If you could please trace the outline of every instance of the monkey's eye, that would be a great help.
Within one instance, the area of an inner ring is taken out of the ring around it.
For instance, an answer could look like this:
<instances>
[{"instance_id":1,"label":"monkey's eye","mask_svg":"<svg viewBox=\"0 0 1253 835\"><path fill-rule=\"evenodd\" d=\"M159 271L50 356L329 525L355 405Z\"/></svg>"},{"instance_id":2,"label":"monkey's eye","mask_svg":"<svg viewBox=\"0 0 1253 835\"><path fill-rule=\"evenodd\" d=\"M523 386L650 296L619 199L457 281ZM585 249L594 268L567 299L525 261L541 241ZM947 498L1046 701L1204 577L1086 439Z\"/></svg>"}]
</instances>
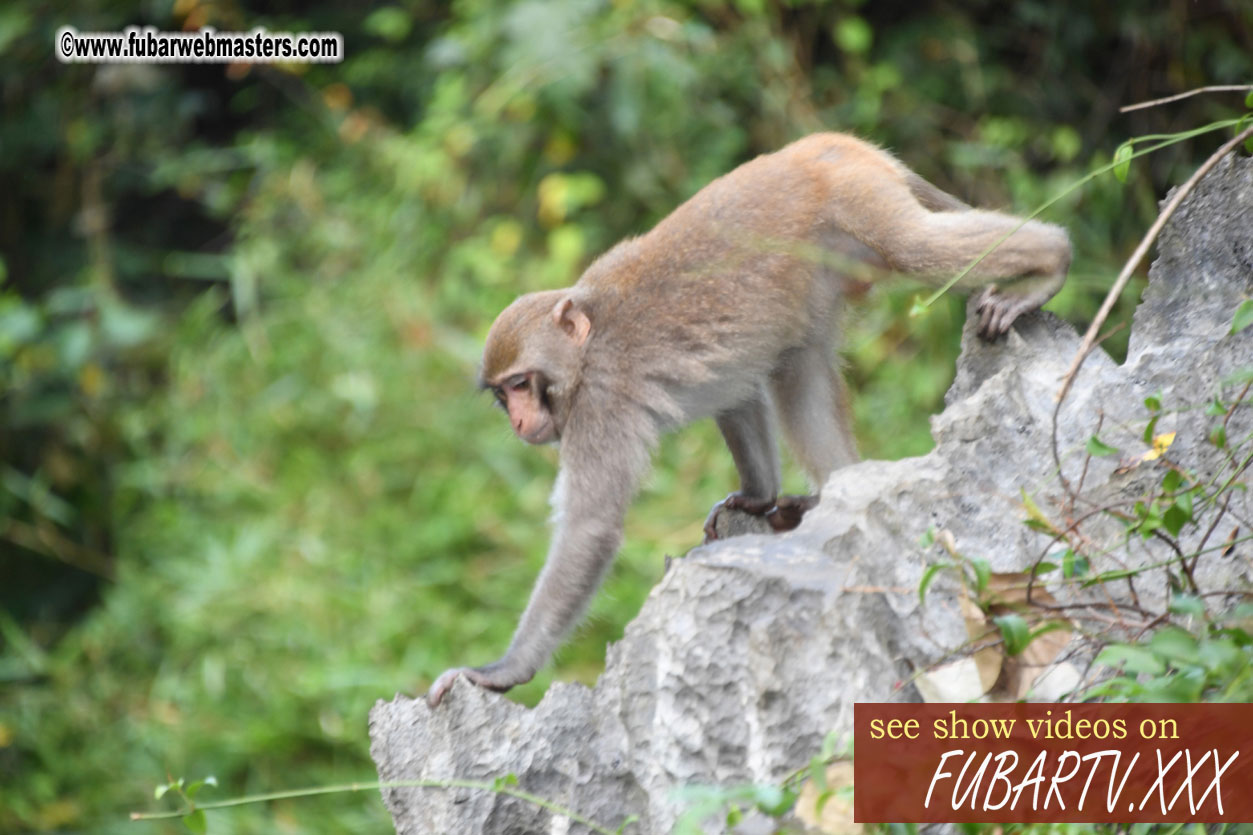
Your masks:
<instances>
[{"instance_id":1,"label":"monkey's eye","mask_svg":"<svg viewBox=\"0 0 1253 835\"><path fill-rule=\"evenodd\" d=\"M512 391L518 392L526 390L529 386L529 382L528 375L524 374L518 374L511 377L505 382L505 386Z\"/></svg>"}]
</instances>

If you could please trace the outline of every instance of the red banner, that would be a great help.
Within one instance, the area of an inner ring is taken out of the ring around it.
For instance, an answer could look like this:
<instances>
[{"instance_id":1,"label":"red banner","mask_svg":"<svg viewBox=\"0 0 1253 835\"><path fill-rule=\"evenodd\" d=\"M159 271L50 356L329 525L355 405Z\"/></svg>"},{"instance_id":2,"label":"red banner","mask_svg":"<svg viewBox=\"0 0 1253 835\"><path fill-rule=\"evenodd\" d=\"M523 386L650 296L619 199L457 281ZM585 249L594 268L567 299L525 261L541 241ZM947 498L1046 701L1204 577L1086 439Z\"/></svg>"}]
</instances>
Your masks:
<instances>
[{"instance_id":1,"label":"red banner","mask_svg":"<svg viewBox=\"0 0 1253 835\"><path fill-rule=\"evenodd\" d=\"M855 822L986 822L1009 823L1253 822L1253 704L864 704L855 704L854 813Z\"/></svg>"}]
</instances>

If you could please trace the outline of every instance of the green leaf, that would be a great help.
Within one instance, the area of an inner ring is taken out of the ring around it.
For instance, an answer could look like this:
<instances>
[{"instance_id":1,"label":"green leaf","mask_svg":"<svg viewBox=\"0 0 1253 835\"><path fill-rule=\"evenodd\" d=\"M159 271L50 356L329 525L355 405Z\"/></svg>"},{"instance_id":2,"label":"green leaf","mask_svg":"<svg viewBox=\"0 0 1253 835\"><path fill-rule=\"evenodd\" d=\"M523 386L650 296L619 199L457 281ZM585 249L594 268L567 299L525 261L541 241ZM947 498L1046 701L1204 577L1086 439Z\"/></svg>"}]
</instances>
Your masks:
<instances>
[{"instance_id":1,"label":"green leaf","mask_svg":"<svg viewBox=\"0 0 1253 835\"><path fill-rule=\"evenodd\" d=\"M951 563L932 563L926 568L920 581L918 591L920 604L924 603L927 590L937 574L943 569L951 567Z\"/></svg>"},{"instance_id":2,"label":"green leaf","mask_svg":"<svg viewBox=\"0 0 1253 835\"><path fill-rule=\"evenodd\" d=\"M1226 428L1220 424L1213 427L1209 433L1208 440L1215 446L1221 449L1226 447L1227 443Z\"/></svg>"},{"instance_id":3,"label":"green leaf","mask_svg":"<svg viewBox=\"0 0 1253 835\"><path fill-rule=\"evenodd\" d=\"M919 546L924 549L929 548L935 543L936 529L934 525L932 525L923 533L919 540Z\"/></svg>"},{"instance_id":4,"label":"green leaf","mask_svg":"<svg viewBox=\"0 0 1253 835\"><path fill-rule=\"evenodd\" d=\"M1224 376L1220 381L1223 386L1237 386L1247 384L1253 381L1253 366L1243 366Z\"/></svg>"},{"instance_id":5,"label":"green leaf","mask_svg":"<svg viewBox=\"0 0 1253 835\"><path fill-rule=\"evenodd\" d=\"M1020 494L1022 504L1027 513L1027 518L1023 523L1030 529L1051 534L1056 533L1056 529L1029 494L1023 489Z\"/></svg>"},{"instance_id":6,"label":"green leaf","mask_svg":"<svg viewBox=\"0 0 1253 835\"><path fill-rule=\"evenodd\" d=\"M171 789L171 784L166 784L164 785L159 785L155 787L154 795L154 799L159 800Z\"/></svg>"},{"instance_id":7,"label":"green leaf","mask_svg":"<svg viewBox=\"0 0 1253 835\"><path fill-rule=\"evenodd\" d=\"M1232 335L1238 333L1246 328L1253 323L1253 299L1247 299L1238 306L1234 316L1230 332Z\"/></svg>"},{"instance_id":8,"label":"green leaf","mask_svg":"<svg viewBox=\"0 0 1253 835\"><path fill-rule=\"evenodd\" d=\"M743 818L743 813L738 805L732 804L729 808L726 815L725 820L728 827L733 827L739 824Z\"/></svg>"},{"instance_id":9,"label":"green leaf","mask_svg":"<svg viewBox=\"0 0 1253 835\"><path fill-rule=\"evenodd\" d=\"M1237 605L1232 609L1221 616L1222 622L1234 622L1246 619L1253 619L1253 603L1245 602Z\"/></svg>"},{"instance_id":10,"label":"green leaf","mask_svg":"<svg viewBox=\"0 0 1253 835\"><path fill-rule=\"evenodd\" d=\"M1244 103L1247 108L1253 109L1253 91L1250 91L1246 96Z\"/></svg>"},{"instance_id":11,"label":"green leaf","mask_svg":"<svg viewBox=\"0 0 1253 835\"><path fill-rule=\"evenodd\" d=\"M810 781L818 791L823 791L827 790L826 765L824 758L819 755L814 755L811 759L808 768L808 773Z\"/></svg>"},{"instance_id":12,"label":"green leaf","mask_svg":"<svg viewBox=\"0 0 1253 835\"><path fill-rule=\"evenodd\" d=\"M1007 653L1012 656L1020 654L1030 642L1031 638L1029 628L1024 618L1016 613L1010 613L992 618L1002 635Z\"/></svg>"},{"instance_id":13,"label":"green leaf","mask_svg":"<svg viewBox=\"0 0 1253 835\"><path fill-rule=\"evenodd\" d=\"M1089 454L1096 457L1103 457L1119 453L1118 449L1108 445L1103 442L1094 434L1089 439L1086 445L1086 449Z\"/></svg>"},{"instance_id":14,"label":"green leaf","mask_svg":"<svg viewBox=\"0 0 1253 835\"><path fill-rule=\"evenodd\" d=\"M1164 492L1172 493L1179 489L1183 480L1182 474L1178 470L1172 469L1167 472L1162 481L1162 488Z\"/></svg>"},{"instance_id":15,"label":"green leaf","mask_svg":"<svg viewBox=\"0 0 1253 835\"><path fill-rule=\"evenodd\" d=\"M774 817L780 817L788 812L796 802L797 794L793 790L771 785L759 786L755 798L757 808L765 814Z\"/></svg>"},{"instance_id":16,"label":"green leaf","mask_svg":"<svg viewBox=\"0 0 1253 835\"><path fill-rule=\"evenodd\" d=\"M925 315L928 311L929 307L923 298L919 295L914 297L908 314L909 318L916 318Z\"/></svg>"},{"instance_id":17,"label":"green leaf","mask_svg":"<svg viewBox=\"0 0 1253 835\"><path fill-rule=\"evenodd\" d=\"M1155 631L1148 641L1148 645L1155 654L1161 657L1186 664L1195 664L1197 660L1198 642L1196 636L1180 627L1166 626Z\"/></svg>"},{"instance_id":18,"label":"green leaf","mask_svg":"<svg viewBox=\"0 0 1253 835\"><path fill-rule=\"evenodd\" d=\"M1035 576L1040 576L1056 570L1058 569L1058 565L1054 563L1046 561L1041 561L1035 565L1033 572Z\"/></svg>"},{"instance_id":19,"label":"green leaf","mask_svg":"<svg viewBox=\"0 0 1253 835\"><path fill-rule=\"evenodd\" d=\"M1172 536L1177 537L1185 524L1190 520L1190 514L1181 508L1177 504L1172 506L1162 515L1162 525Z\"/></svg>"},{"instance_id":20,"label":"green leaf","mask_svg":"<svg viewBox=\"0 0 1253 835\"><path fill-rule=\"evenodd\" d=\"M367 33L372 34L393 43L403 40L409 33L412 25L411 15L403 9L393 6L383 6L370 13L362 22L362 27Z\"/></svg>"},{"instance_id":21,"label":"green leaf","mask_svg":"<svg viewBox=\"0 0 1253 835\"><path fill-rule=\"evenodd\" d=\"M207 824L204 811L200 809L196 809L188 814L183 816L182 820L188 830L196 835L204 835L207 828Z\"/></svg>"},{"instance_id":22,"label":"green leaf","mask_svg":"<svg viewBox=\"0 0 1253 835\"><path fill-rule=\"evenodd\" d=\"M185 794L188 800L192 800L201 789L205 786L217 787L216 777L209 776L201 780L194 781L186 787Z\"/></svg>"},{"instance_id":23,"label":"green leaf","mask_svg":"<svg viewBox=\"0 0 1253 835\"><path fill-rule=\"evenodd\" d=\"M975 576L975 589L977 594L981 594L986 590L991 572L990 565L987 560L979 558L970 558L969 562L973 569Z\"/></svg>"},{"instance_id":24,"label":"green leaf","mask_svg":"<svg viewBox=\"0 0 1253 835\"><path fill-rule=\"evenodd\" d=\"M1161 410L1161 398L1162 394L1160 390L1159 390L1144 400L1145 406L1151 411L1156 412Z\"/></svg>"},{"instance_id":25,"label":"green leaf","mask_svg":"<svg viewBox=\"0 0 1253 835\"><path fill-rule=\"evenodd\" d=\"M1226 414L1227 408L1219 398L1215 397L1209 403L1205 411L1205 415L1212 417L1222 416Z\"/></svg>"},{"instance_id":26,"label":"green leaf","mask_svg":"<svg viewBox=\"0 0 1253 835\"><path fill-rule=\"evenodd\" d=\"M1203 641L1199 647L1197 660L1208 672L1229 675L1233 675L1249 666L1249 659L1246 653L1230 637L1220 637Z\"/></svg>"},{"instance_id":27,"label":"green leaf","mask_svg":"<svg viewBox=\"0 0 1253 835\"><path fill-rule=\"evenodd\" d=\"M1196 488L1180 494L1175 501L1175 506L1185 513L1188 520L1193 520L1193 495L1201 488Z\"/></svg>"},{"instance_id":28,"label":"green leaf","mask_svg":"<svg viewBox=\"0 0 1253 835\"><path fill-rule=\"evenodd\" d=\"M639 815L631 814L626 817L615 831L616 835L624 835L627 826L637 823L639 820Z\"/></svg>"},{"instance_id":29,"label":"green leaf","mask_svg":"<svg viewBox=\"0 0 1253 835\"><path fill-rule=\"evenodd\" d=\"M854 54L862 54L868 51L873 41L873 30L866 20L853 14L838 21L833 32L834 40L843 52Z\"/></svg>"},{"instance_id":30,"label":"green leaf","mask_svg":"<svg viewBox=\"0 0 1253 835\"><path fill-rule=\"evenodd\" d=\"M1070 630L1073 627L1068 622L1062 621L1049 621L1031 632L1027 642L1029 644L1041 636L1056 631Z\"/></svg>"},{"instance_id":31,"label":"green leaf","mask_svg":"<svg viewBox=\"0 0 1253 835\"><path fill-rule=\"evenodd\" d=\"M1154 415L1149 421L1143 434L1143 441L1147 444L1151 444L1154 436L1155 429L1157 425L1160 415Z\"/></svg>"},{"instance_id":32,"label":"green leaf","mask_svg":"<svg viewBox=\"0 0 1253 835\"><path fill-rule=\"evenodd\" d=\"M1096 663L1111 667L1122 667L1125 671L1133 673L1146 673L1152 675L1159 675L1165 671L1165 665L1161 659L1152 652L1137 646L1118 644L1113 644L1104 648L1095 659Z\"/></svg>"},{"instance_id":33,"label":"green leaf","mask_svg":"<svg viewBox=\"0 0 1253 835\"><path fill-rule=\"evenodd\" d=\"M1062 572L1064 578L1079 577L1087 573L1090 568L1089 560L1084 556L1076 554L1073 549L1067 548L1062 557Z\"/></svg>"},{"instance_id":34,"label":"green leaf","mask_svg":"<svg viewBox=\"0 0 1253 835\"><path fill-rule=\"evenodd\" d=\"M1120 183L1125 183L1127 179L1133 151L1131 141L1129 140L1118 147L1114 154L1113 161L1117 163L1113 169L1113 173Z\"/></svg>"},{"instance_id":35,"label":"green leaf","mask_svg":"<svg viewBox=\"0 0 1253 835\"><path fill-rule=\"evenodd\" d=\"M1177 594L1172 599L1169 606L1170 611L1175 614L1197 617L1202 617L1205 613L1205 608L1203 602L1198 598L1194 596L1183 594Z\"/></svg>"}]
</instances>

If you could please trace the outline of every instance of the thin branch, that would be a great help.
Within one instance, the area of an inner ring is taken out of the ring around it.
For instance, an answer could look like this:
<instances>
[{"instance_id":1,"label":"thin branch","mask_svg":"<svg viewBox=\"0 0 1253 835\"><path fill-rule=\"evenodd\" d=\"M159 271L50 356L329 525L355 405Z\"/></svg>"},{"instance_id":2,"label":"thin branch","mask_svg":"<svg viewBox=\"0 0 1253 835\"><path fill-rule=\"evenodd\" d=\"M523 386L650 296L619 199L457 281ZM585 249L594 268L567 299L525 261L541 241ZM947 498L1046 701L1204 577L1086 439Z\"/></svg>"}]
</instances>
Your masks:
<instances>
[{"instance_id":1,"label":"thin branch","mask_svg":"<svg viewBox=\"0 0 1253 835\"><path fill-rule=\"evenodd\" d=\"M1194 89L1167 97L1153 100L1145 101L1121 107L1120 112L1126 112L1148 108L1176 101L1199 94L1213 92L1240 92L1253 90L1253 85L1212 85Z\"/></svg>"},{"instance_id":2,"label":"thin branch","mask_svg":"<svg viewBox=\"0 0 1253 835\"><path fill-rule=\"evenodd\" d=\"M1057 400L1059 404L1067 395L1082 364L1097 343L1097 334L1129 280L1132 274L1146 254L1168 220L1201 179L1212 169L1215 164L1253 134L1252 124L1213 153L1175 192L1148 231L1124 267L1084 336L1082 343L1065 375Z\"/></svg>"}]
</instances>

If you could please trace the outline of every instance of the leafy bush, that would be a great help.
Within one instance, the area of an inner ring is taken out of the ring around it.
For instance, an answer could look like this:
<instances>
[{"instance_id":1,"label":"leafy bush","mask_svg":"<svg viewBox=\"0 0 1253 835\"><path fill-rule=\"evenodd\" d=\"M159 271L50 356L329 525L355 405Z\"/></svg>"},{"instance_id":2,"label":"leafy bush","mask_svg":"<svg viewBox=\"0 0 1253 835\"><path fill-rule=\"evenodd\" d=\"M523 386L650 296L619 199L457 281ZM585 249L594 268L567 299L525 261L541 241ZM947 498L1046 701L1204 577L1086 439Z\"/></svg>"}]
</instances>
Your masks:
<instances>
[{"instance_id":1,"label":"leafy bush","mask_svg":"<svg viewBox=\"0 0 1253 835\"><path fill-rule=\"evenodd\" d=\"M478 347L490 316L520 292L569 283L594 253L655 221L707 181L750 156L822 126L853 130L881 141L937 183L979 203L1028 207L1110 152L1107 134L1148 133L1177 118L1195 124L1218 105L1206 99L1129 118L1126 131L1096 80L1119 79L1118 100L1147 97L1161 86L1248 78L1253 58L1231 45L1230 30L1253 24L1243 4L1146 10L1127 0L1090 15L1039 2L910 8L838 2L619 3L468 0L451 5L409 0L360 13L327 3L274 12L238 3L88 1L68 13L28 1L0 9L3 287L0 291L0 671L0 830L135 832L124 816L168 776L216 774L226 794L360 778L369 773L363 716L376 697L419 690L448 663L489 659L503 647L548 543L543 525L554 457L521 447L471 389ZM714 429L706 425L668 439L628 522L627 545L587 624L558 658L557 675L593 680L604 652L661 571L659 556L695 543L705 510L735 479ZM895 458L929 448L926 420L946 389L964 307L951 300L920 322L905 319L912 287L875 294L850 329L848 360L865 454ZM137 25L343 31L349 58L326 67L52 66L47 53L55 28L69 21L83 32ZM1059 309L1080 316L1165 183L1190 159L1179 152L1128 191L1098 185L1064 207L1080 253ZM378 800L358 796L283 803L208 818L215 832L387 830ZM548 671L516 696L533 703L554 674Z\"/></svg>"}]
</instances>

